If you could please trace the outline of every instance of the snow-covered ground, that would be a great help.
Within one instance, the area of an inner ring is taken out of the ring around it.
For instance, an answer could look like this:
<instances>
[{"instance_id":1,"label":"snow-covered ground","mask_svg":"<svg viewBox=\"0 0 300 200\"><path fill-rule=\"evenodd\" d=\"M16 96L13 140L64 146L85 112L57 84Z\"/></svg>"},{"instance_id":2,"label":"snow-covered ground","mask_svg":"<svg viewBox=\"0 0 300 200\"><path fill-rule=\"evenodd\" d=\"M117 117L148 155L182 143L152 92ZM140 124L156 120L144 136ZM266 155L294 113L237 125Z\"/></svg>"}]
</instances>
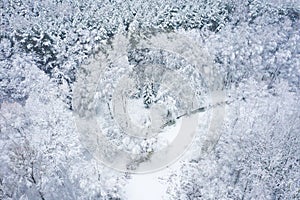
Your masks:
<instances>
[{"instance_id":1,"label":"snow-covered ground","mask_svg":"<svg viewBox=\"0 0 300 200\"><path fill-rule=\"evenodd\" d=\"M125 188L127 198L130 200L161 200L164 194L165 195L166 194L167 186L167 185L161 182L159 178L159 177L164 176L167 170L168 172L168 168L164 169L164 170L152 173L146 174L140 174L130 175L132 176Z\"/></svg>"},{"instance_id":2,"label":"snow-covered ground","mask_svg":"<svg viewBox=\"0 0 300 200\"><path fill-rule=\"evenodd\" d=\"M138 174L131 174L130 179L129 179L127 184L124 189L125 189L127 199L130 200L159 200L168 199L167 196L168 183L163 179L165 178L171 174L172 170L178 170L180 167L180 159L175 162L167 167L158 171L150 173Z\"/></svg>"}]
</instances>

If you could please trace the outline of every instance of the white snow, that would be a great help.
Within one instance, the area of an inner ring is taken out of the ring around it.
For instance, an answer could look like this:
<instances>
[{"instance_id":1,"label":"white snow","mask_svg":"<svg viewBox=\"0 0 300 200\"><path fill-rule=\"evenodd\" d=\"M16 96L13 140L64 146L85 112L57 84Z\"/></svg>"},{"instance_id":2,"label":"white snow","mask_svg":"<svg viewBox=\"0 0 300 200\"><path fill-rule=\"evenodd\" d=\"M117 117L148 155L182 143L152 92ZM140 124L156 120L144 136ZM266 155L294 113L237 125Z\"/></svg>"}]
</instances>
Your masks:
<instances>
[{"instance_id":1,"label":"white snow","mask_svg":"<svg viewBox=\"0 0 300 200\"><path fill-rule=\"evenodd\" d=\"M129 181L125 188L126 194L129 200L161 200L166 193L167 188L167 184L162 183L159 178L169 175L171 169L177 169L180 165L180 161L178 160L170 166L156 172L143 174L131 174L132 178ZM158 140L161 141L161 140L166 141L170 143L174 140L178 133L181 125L181 120L177 120L173 126L168 127L164 128L167 130L158 135Z\"/></svg>"},{"instance_id":2,"label":"white snow","mask_svg":"<svg viewBox=\"0 0 300 200\"><path fill-rule=\"evenodd\" d=\"M160 183L158 177L162 175L164 171L159 171L159 172L148 174L142 174L132 175L132 178L133 179L129 180L129 184L125 187L126 195L130 200L158 200L162 199L163 194L165 194L167 189L166 184L164 184Z\"/></svg>"},{"instance_id":3,"label":"white snow","mask_svg":"<svg viewBox=\"0 0 300 200\"><path fill-rule=\"evenodd\" d=\"M144 105L142 99L131 99L126 103L128 103L127 107L128 111L128 114L131 122L133 122L135 126L142 128L149 126L151 123L150 116L150 112L149 110L144 108Z\"/></svg>"},{"instance_id":4,"label":"white snow","mask_svg":"<svg viewBox=\"0 0 300 200\"><path fill-rule=\"evenodd\" d=\"M132 177L124 189L125 192L126 190L126 197L130 200L160 200L165 199L164 196L165 196L167 192L167 186L169 185L160 180L160 178L168 176L174 169L178 169L180 166L180 162L179 160L172 165L159 171L153 173L139 174L135 174L131 175Z\"/></svg>"}]
</instances>

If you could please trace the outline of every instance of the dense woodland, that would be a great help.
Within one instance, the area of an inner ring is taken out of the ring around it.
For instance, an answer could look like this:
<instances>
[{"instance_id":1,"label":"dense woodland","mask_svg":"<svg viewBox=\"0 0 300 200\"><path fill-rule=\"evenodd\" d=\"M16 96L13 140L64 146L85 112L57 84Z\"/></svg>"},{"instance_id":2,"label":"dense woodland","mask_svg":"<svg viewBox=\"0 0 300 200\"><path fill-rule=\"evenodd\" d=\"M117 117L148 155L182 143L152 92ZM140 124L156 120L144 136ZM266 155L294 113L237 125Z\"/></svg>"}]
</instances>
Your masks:
<instances>
[{"instance_id":1,"label":"dense woodland","mask_svg":"<svg viewBox=\"0 0 300 200\"><path fill-rule=\"evenodd\" d=\"M98 78L97 69L104 64L90 65L93 60L105 60L105 70L98 74L102 81L97 80L97 106L102 127L108 139L125 150L138 155L129 166L131 170L141 163L147 162L160 143L158 137L144 141L128 139L116 131L116 127L123 127L123 123L114 124L114 107L110 104L116 101L112 96L118 78L131 69L127 76L134 80L134 89L127 96L134 106L140 98L141 107L146 113L161 102L167 105L163 126L173 126L180 118L193 113L197 109L203 113L209 112L209 105L203 103L213 86L207 83L203 74L194 73L195 69L186 57L163 49L139 48L140 42L158 38L162 34L181 34L207 53L202 61L218 73L217 88L226 94L222 106L226 109L223 125L218 131L218 136L208 151L201 151L202 131L197 133L189 155L183 158L180 168L163 177L168 189L163 198L171 199L300 199L300 31L300 4L295 1L215 0L179 1L141 1L47 0L43 1L25 0L1 0L0 5L1 20L0 45L0 199L131 199L125 195L124 186L130 179L130 173L117 171L102 164L81 141L74 117L79 108L74 95L77 84L86 85L87 89L80 91L83 108L90 105L83 102L90 97L81 93L89 90L90 77ZM126 66L117 61L121 37L126 38L126 50L122 51L128 63ZM188 100L196 93L197 106L192 108ZM149 120L140 116L131 119L147 125ZM182 79L174 76L173 71L181 75ZM162 36L160 43L164 44L167 39ZM88 112L80 112L86 117ZM120 121L126 119L118 116Z\"/></svg>"}]
</instances>

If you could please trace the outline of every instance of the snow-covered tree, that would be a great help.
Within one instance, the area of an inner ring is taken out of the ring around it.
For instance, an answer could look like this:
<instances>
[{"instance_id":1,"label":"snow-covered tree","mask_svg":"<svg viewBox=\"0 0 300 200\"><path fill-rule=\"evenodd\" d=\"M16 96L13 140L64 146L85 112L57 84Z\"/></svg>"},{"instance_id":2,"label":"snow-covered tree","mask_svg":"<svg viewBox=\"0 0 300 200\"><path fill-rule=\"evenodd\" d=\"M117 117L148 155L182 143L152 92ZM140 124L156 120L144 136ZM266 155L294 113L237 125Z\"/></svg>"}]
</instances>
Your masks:
<instances>
[{"instance_id":1,"label":"snow-covered tree","mask_svg":"<svg viewBox=\"0 0 300 200\"><path fill-rule=\"evenodd\" d=\"M2 0L0 4L1 21L0 26L0 188L0 199L124 199L122 191L124 175L107 168L98 162L79 139L73 118L76 95L81 95L80 113L85 117L90 116L90 110L96 108L96 113L103 116L101 125L108 138L124 150L135 153L138 158L136 164L147 161L155 151L157 139L128 140L122 131L118 131L118 124L114 124L113 92L120 77L128 72L126 63L133 72L135 89L122 95L136 100L141 98L147 107L151 108L158 105L166 105L164 119L172 125L178 116L186 116L199 107L189 104L194 89L201 106L208 93L204 76L193 72L196 67L180 54L163 49L139 48L140 41L147 41L161 33L179 33L191 38L193 45L198 45L208 52L213 63L205 66L219 72L218 88L228 93L225 104L227 115L221 137L212 152L203 157L196 155L187 161L170 179L170 198L177 199L253 199L299 199L299 110L299 42L299 12L299 3L295 1L214 0L178 1L169 0L133 1L89 0L85 1L57 0L36 1L32 0ZM76 83L84 81L82 91L75 95ZM128 43L116 45L119 37L126 37ZM84 68L92 61L99 64L92 69ZM185 77L165 76L174 72ZM105 65L105 70L100 73L99 68ZM90 88L92 84L98 84L98 88ZM173 46L180 43L176 39ZM147 78L154 79L147 82Z\"/></svg>"},{"instance_id":2,"label":"snow-covered tree","mask_svg":"<svg viewBox=\"0 0 300 200\"><path fill-rule=\"evenodd\" d=\"M293 93L288 92L289 87L286 81L274 86L274 91L276 95L269 93L266 84L258 83L254 81L249 81L241 86L239 90L234 92L236 96L246 96L245 100L241 100L231 104L228 109L230 109L222 135L217 145L210 154L203 155L195 154L194 158L182 165L180 171L171 176L169 180L171 184L168 191L172 198L191 199L217 199L221 198L230 199L249 199L253 198L266 199L295 199L299 198L299 183L297 180L300 172L298 158L299 150L298 146L300 141L298 136L299 128L299 114L296 108L299 104L299 98ZM247 96L248 93L256 95Z\"/></svg>"},{"instance_id":3,"label":"snow-covered tree","mask_svg":"<svg viewBox=\"0 0 300 200\"><path fill-rule=\"evenodd\" d=\"M143 92L143 101L145 105L146 108L149 108L153 102L155 98L155 93L154 91L153 82L146 82L144 83Z\"/></svg>"}]
</instances>

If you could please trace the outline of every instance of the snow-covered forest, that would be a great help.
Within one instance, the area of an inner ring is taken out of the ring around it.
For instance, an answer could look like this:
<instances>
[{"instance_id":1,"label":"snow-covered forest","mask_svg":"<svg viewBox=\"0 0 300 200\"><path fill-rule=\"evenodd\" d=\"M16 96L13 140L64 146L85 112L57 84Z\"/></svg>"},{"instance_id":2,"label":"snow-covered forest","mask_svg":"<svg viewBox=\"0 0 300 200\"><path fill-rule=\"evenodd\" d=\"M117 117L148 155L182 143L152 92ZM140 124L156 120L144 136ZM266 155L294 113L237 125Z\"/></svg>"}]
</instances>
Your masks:
<instances>
[{"instance_id":1,"label":"snow-covered forest","mask_svg":"<svg viewBox=\"0 0 300 200\"><path fill-rule=\"evenodd\" d=\"M192 200L205 199L300 199L300 2L295 0L164 0L75 0L1 0L0 5L1 22L0 27L0 199L42 200L63 199L76 199L135 200L140 191L146 191L142 200L151 199Z\"/></svg>"}]
</instances>

